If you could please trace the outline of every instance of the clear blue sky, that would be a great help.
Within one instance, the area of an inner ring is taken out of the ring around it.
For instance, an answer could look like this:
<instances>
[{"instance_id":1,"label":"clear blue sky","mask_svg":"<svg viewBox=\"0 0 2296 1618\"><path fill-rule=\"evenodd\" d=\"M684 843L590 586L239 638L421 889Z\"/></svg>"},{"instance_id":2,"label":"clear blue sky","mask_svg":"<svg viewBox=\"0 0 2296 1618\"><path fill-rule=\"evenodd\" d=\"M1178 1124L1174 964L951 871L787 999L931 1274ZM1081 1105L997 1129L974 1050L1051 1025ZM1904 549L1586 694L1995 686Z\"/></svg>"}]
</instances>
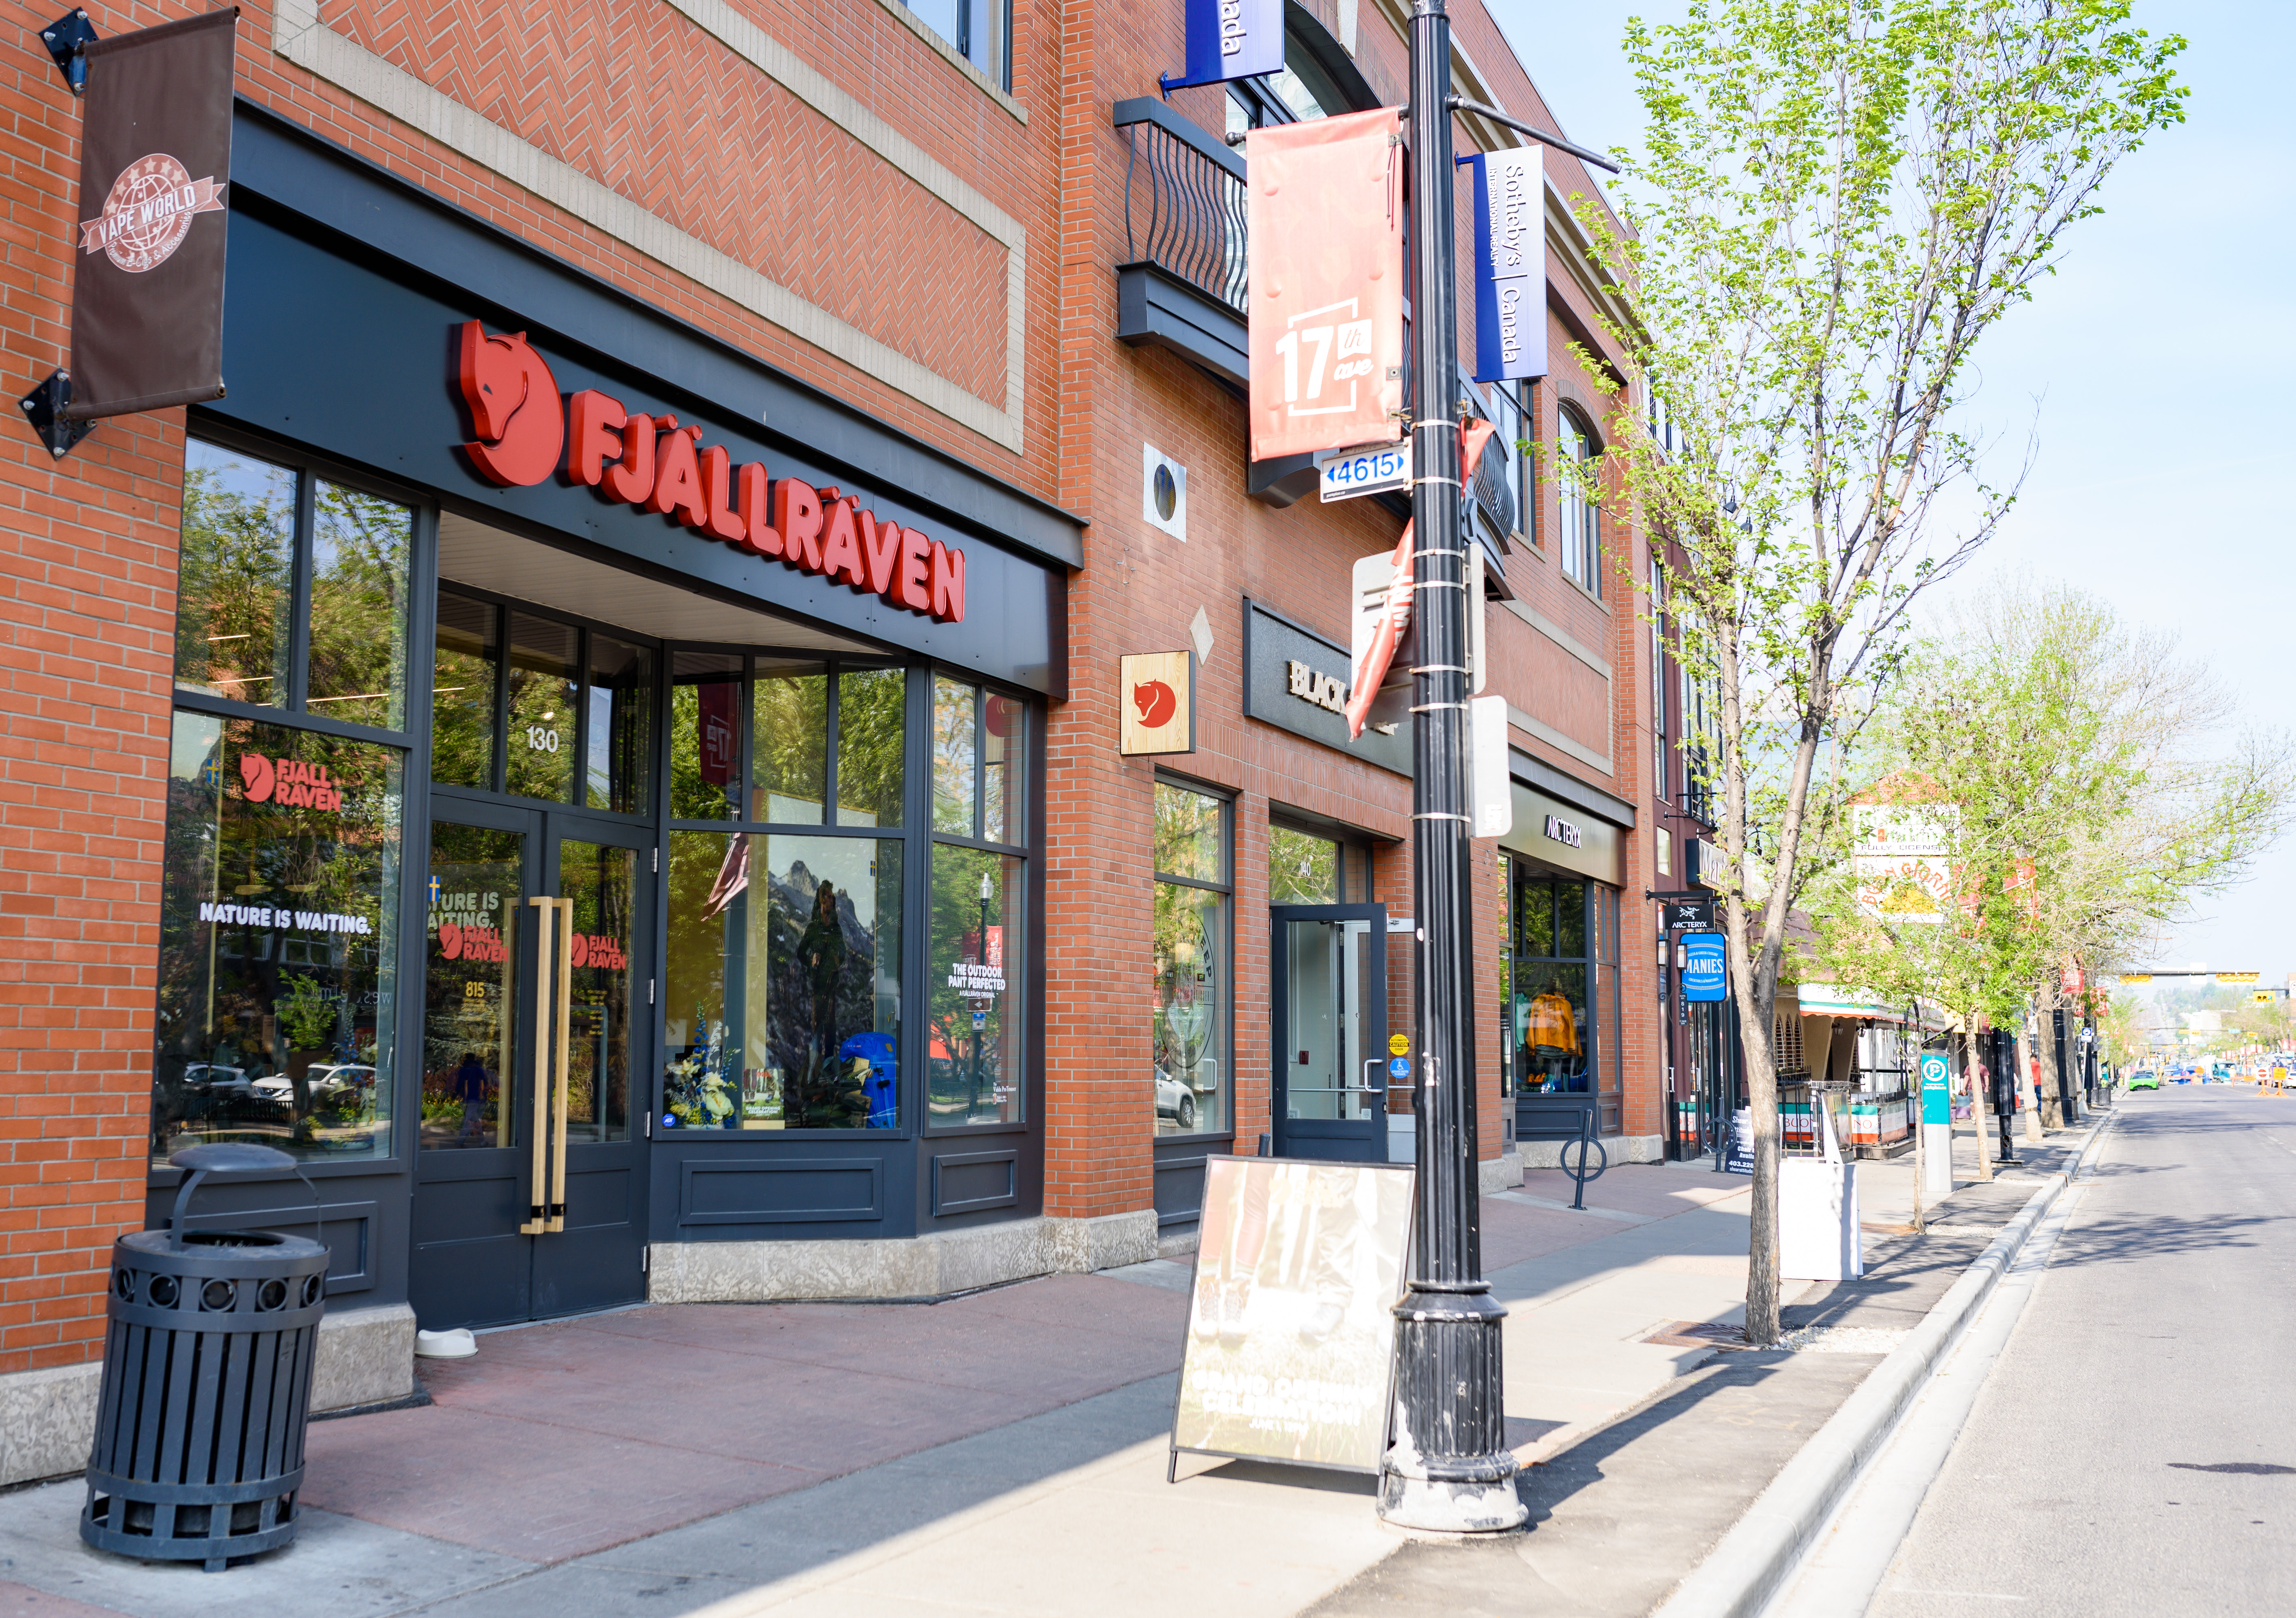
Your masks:
<instances>
[{"instance_id":1,"label":"clear blue sky","mask_svg":"<svg viewBox=\"0 0 2296 1618\"><path fill-rule=\"evenodd\" d=\"M2296 59L2296 5L2211 0L2136 0L2139 26L2187 37L2180 76L2194 87L2186 121L2124 162L2106 183L2103 215L2074 227L2061 272L1980 349L1980 421L1999 438L1997 474L2011 476L2032 432L2038 458L2009 527L1961 589L2021 573L2076 582L2110 601L2126 618L2172 631L2238 693L2246 719L2267 727L2296 722L2285 694L2292 646L2290 448L2296 427L2296 126L2290 119L2287 65ZM1678 16L1676 0L1627 5L1610 0L1487 0L1571 140L1600 149L1635 142L1642 115L1618 45L1627 16ZM2289 900L2296 896L2296 837L2284 837L2241 888L2202 902L2156 965L2259 970L2276 981L2296 967Z\"/></svg>"}]
</instances>

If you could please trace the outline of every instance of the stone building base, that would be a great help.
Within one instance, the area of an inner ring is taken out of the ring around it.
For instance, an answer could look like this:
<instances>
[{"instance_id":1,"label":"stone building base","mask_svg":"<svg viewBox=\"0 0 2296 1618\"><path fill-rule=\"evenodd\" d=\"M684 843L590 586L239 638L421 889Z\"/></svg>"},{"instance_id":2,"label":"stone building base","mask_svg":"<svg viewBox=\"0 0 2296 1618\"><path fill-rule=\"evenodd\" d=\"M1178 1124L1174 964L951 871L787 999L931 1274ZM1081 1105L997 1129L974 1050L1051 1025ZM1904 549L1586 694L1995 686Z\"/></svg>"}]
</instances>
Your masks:
<instances>
[{"instance_id":1,"label":"stone building base","mask_svg":"<svg viewBox=\"0 0 2296 1618\"><path fill-rule=\"evenodd\" d=\"M101 1379L100 1360L0 1376L0 1485L70 1475L84 1470L93 1445ZM321 1321L312 1400L314 1413L342 1409L405 1399L414 1392L414 1315L408 1305L330 1310Z\"/></svg>"},{"instance_id":2,"label":"stone building base","mask_svg":"<svg viewBox=\"0 0 2296 1618\"><path fill-rule=\"evenodd\" d=\"M926 1300L1046 1274L1089 1272L1158 1257L1158 1223L1152 1209L1089 1219L1041 1217L934 1233L918 1238L844 1241L657 1243L650 1248L647 1297L653 1303Z\"/></svg>"},{"instance_id":3,"label":"stone building base","mask_svg":"<svg viewBox=\"0 0 2296 1618\"><path fill-rule=\"evenodd\" d=\"M1644 1136L1604 1137L1602 1142L1608 1165L1614 1167L1623 1163L1657 1163L1665 1161L1664 1136L1654 1134ZM1547 1169L1562 1167L1561 1152L1565 1141L1544 1140L1519 1142L1517 1148L1525 1168Z\"/></svg>"}]
</instances>

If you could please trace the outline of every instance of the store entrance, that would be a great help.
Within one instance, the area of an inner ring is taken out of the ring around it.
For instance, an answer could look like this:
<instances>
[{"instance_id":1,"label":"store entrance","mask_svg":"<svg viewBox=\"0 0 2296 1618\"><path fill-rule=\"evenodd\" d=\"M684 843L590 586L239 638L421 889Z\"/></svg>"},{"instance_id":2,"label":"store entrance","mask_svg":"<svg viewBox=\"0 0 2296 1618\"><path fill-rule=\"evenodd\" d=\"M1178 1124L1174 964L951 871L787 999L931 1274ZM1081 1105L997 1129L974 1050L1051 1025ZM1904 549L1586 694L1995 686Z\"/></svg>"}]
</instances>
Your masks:
<instances>
[{"instance_id":1,"label":"store entrance","mask_svg":"<svg viewBox=\"0 0 2296 1618\"><path fill-rule=\"evenodd\" d=\"M652 914L652 844L643 832L557 809L522 809L435 793L428 870L421 1115L414 1198L410 1300L423 1329L490 1326L594 1310L643 1298L644 1164L633 1107L633 1081L645 1039L642 934Z\"/></svg>"},{"instance_id":2,"label":"store entrance","mask_svg":"<svg viewBox=\"0 0 2296 1618\"><path fill-rule=\"evenodd\" d=\"M1381 904L1272 906L1273 1146L1277 1156L1379 1162L1387 1160L1386 910Z\"/></svg>"}]
</instances>

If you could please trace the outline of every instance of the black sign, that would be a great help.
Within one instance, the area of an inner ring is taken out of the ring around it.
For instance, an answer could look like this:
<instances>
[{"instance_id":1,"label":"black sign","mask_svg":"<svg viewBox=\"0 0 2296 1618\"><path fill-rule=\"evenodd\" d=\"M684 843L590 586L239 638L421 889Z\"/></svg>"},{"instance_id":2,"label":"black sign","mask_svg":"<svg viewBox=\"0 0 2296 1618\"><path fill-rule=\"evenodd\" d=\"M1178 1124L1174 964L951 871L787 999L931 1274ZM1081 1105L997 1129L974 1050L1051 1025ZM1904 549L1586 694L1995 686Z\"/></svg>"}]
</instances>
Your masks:
<instances>
[{"instance_id":1,"label":"black sign","mask_svg":"<svg viewBox=\"0 0 2296 1618\"><path fill-rule=\"evenodd\" d=\"M1662 901L1663 925L1669 931L1710 931L1714 926L1714 900L1710 898L1669 899Z\"/></svg>"},{"instance_id":2,"label":"black sign","mask_svg":"<svg viewBox=\"0 0 2296 1618\"><path fill-rule=\"evenodd\" d=\"M1544 834L1547 838L1572 848L1582 846L1582 833L1579 825L1549 813L1544 818Z\"/></svg>"},{"instance_id":3,"label":"black sign","mask_svg":"<svg viewBox=\"0 0 2296 1618\"><path fill-rule=\"evenodd\" d=\"M80 421L217 398L222 395L222 321L237 7L230 7L89 45L72 324L71 400L64 415Z\"/></svg>"},{"instance_id":4,"label":"black sign","mask_svg":"<svg viewBox=\"0 0 2296 1618\"><path fill-rule=\"evenodd\" d=\"M1343 712L1351 667L1349 651L1247 598L1244 604L1245 715L1406 776L1412 771L1412 742L1407 723L1389 727L1367 724L1360 738L1350 738Z\"/></svg>"},{"instance_id":5,"label":"black sign","mask_svg":"<svg viewBox=\"0 0 2296 1618\"><path fill-rule=\"evenodd\" d=\"M1750 1108L1740 1108L1734 1113L1729 1127L1724 1167L1726 1173L1751 1175L1754 1172L1754 1157Z\"/></svg>"}]
</instances>

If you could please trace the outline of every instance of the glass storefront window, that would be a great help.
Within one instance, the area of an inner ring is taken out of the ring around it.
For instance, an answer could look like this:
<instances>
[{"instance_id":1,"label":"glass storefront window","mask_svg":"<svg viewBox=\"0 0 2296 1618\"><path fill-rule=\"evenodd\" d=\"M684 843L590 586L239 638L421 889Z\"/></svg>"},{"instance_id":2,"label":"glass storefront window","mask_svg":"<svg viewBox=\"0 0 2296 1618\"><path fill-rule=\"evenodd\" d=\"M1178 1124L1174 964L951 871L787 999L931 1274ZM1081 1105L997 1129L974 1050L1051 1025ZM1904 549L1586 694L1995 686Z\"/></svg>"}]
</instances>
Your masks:
<instances>
[{"instance_id":1,"label":"glass storefront window","mask_svg":"<svg viewBox=\"0 0 2296 1618\"><path fill-rule=\"evenodd\" d=\"M1019 744L1024 733L1025 708L1019 701L990 692L983 694L980 746L982 767L980 838L990 842L1013 842L1021 840L1023 820L1021 794L1023 784L1023 754Z\"/></svg>"},{"instance_id":2,"label":"glass storefront window","mask_svg":"<svg viewBox=\"0 0 2296 1618\"><path fill-rule=\"evenodd\" d=\"M438 594L433 668L431 776L437 782L482 789L491 788L494 780L495 723L499 613L494 604L441 589Z\"/></svg>"},{"instance_id":3,"label":"glass storefront window","mask_svg":"<svg viewBox=\"0 0 2296 1618\"><path fill-rule=\"evenodd\" d=\"M671 767L671 817L684 821L737 818L741 805L743 658L738 654L680 650L672 657Z\"/></svg>"},{"instance_id":4,"label":"glass storefront window","mask_svg":"<svg viewBox=\"0 0 2296 1618\"><path fill-rule=\"evenodd\" d=\"M420 1146L425 1151L509 1146L514 1144L503 1097L512 1072L521 909L523 837L518 833L437 822L432 828L429 875Z\"/></svg>"},{"instance_id":5,"label":"glass storefront window","mask_svg":"<svg viewBox=\"0 0 2296 1618\"><path fill-rule=\"evenodd\" d=\"M1269 903L1280 905L1317 905L1341 902L1339 843L1277 825L1269 826Z\"/></svg>"},{"instance_id":6,"label":"glass storefront window","mask_svg":"<svg viewBox=\"0 0 2296 1618\"><path fill-rule=\"evenodd\" d=\"M654 655L651 650L594 632L590 638L585 721L585 792L587 807L625 813L644 813L650 807L647 787L652 754Z\"/></svg>"},{"instance_id":7,"label":"glass storefront window","mask_svg":"<svg viewBox=\"0 0 2296 1618\"><path fill-rule=\"evenodd\" d=\"M754 727L750 769L750 820L767 823L819 825L823 822L827 745L827 678L819 664L782 663L759 658L752 687L751 709Z\"/></svg>"},{"instance_id":8,"label":"glass storefront window","mask_svg":"<svg viewBox=\"0 0 2296 1618\"><path fill-rule=\"evenodd\" d=\"M315 493L307 709L335 719L392 729L406 729L406 631L414 513L401 505L320 480Z\"/></svg>"},{"instance_id":9,"label":"glass storefront window","mask_svg":"<svg viewBox=\"0 0 2296 1618\"><path fill-rule=\"evenodd\" d=\"M898 827L903 824L906 676L898 668L865 669L844 668L838 676L837 824L849 826Z\"/></svg>"},{"instance_id":10,"label":"glass storefront window","mask_svg":"<svg viewBox=\"0 0 2296 1618\"><path fill-rule=\"evenodd\" d=\"M929 953L928 1113L933 1125L1018 1124L1024 1119L1023 1025L1019 970L1025 960L1026 860L1013 855L940 842L933 850Z\"/></svg>"},{"instance_id":11,"label":"glass storefront window","mask_svg":"<svg viewBox=\"0 0 2296 1618\"><path fill-rule=\"evenodd\" d=\"M932 827L935 832L966 837L977 836L978 687L941 675L934 680L932 726Z\"/></svg>"},{"instance_id":12,"label":"glass storefront window","mask_svg":"<svg viewBox=\"0 0 2296 1618\"><path fill-rule=\"evenodd\" d=\"M1229 1044L1229 906L1227 845L1228 803L1220 798L1160 780L1154 786L1155 884L1152 1032L1155 1130L1159 1135L1225 1132L1230 1126L1228 1088L1222 1080Z\"/></svg>"},{"instance_id":13,"label":"glass storefront window","mask_svg":"<svg viewBox=\"0 0 2296 1618\"><path fill-rule=\"evenodd\" d=\"M566 839L559 844L560 896L572 901L567 1116L569 1141L577 1144L628 1139L632 1028L636 1015L635 935L637 851L629 849Z\"/></svg>"},{"instance_id":14,"label":"glass storefront window","mask_svg":"<svg viewBox=\"0 0 2296 1618\"><path fill-rule=\"evenodd\" d=\"M1600 1127L1608 1132L1620 1127L1622 1074L1617 1032L1620 1026L1620 907L1617 891L1580 878L1549 874L1523 859L1504 862L1512 883L1511 946L1503 970L1505 1047L1511 1054L1509 1078L1516 1093L1592 1092L1603 1097Z\"/></svg>"},{"instance_id":15,"label":"glass storefront window","mask_svg":"<svg viewBox=\"0 0 2296 1618\"><path fill-rule=\"evenodd\" d=\"M390 1154L395 1060L394 1013L403 757L400 750L247 720L177 712L171 738L151 1140L154 1165L182 1146L213 1141L258 1142L308 1158L373 1158Z\"/></svg>"},{"instance_id":16,"label":"glass storefront window","mask_svg":"<svg viewBox=\"0 0 2296 1618\"><path fill-rule=\"evenodd\" d=\"M175 669L178 688L260 705L286 707L291 626L298 474L291 470L194 440L186 446Z\"/></svg>"},{"instance_id":17,"label":"glass storefront window","mask_svg":"<svg viewBox=\"0 0 2296 1618\"><path fill-rule=\"evenodd\" d=\"M504 791L513 794L562 802L569 801L574 773L577 684L577 630L565 625L512 611L510 622L506 679L508 694Z\"/></svg>"},{"instance_id":18,"label":"glass storefront window","mask_svg":"<svg viewBox=\"0 0 2296 1618\"><path fill-rule=\"evenodd\" d=\"M898 840L714 832L670 834L668 926L663 1019L666 1061L663 1121L667 1127L707 1129L898 1127L903 846Z\"/></svg>"}]
</instances>

